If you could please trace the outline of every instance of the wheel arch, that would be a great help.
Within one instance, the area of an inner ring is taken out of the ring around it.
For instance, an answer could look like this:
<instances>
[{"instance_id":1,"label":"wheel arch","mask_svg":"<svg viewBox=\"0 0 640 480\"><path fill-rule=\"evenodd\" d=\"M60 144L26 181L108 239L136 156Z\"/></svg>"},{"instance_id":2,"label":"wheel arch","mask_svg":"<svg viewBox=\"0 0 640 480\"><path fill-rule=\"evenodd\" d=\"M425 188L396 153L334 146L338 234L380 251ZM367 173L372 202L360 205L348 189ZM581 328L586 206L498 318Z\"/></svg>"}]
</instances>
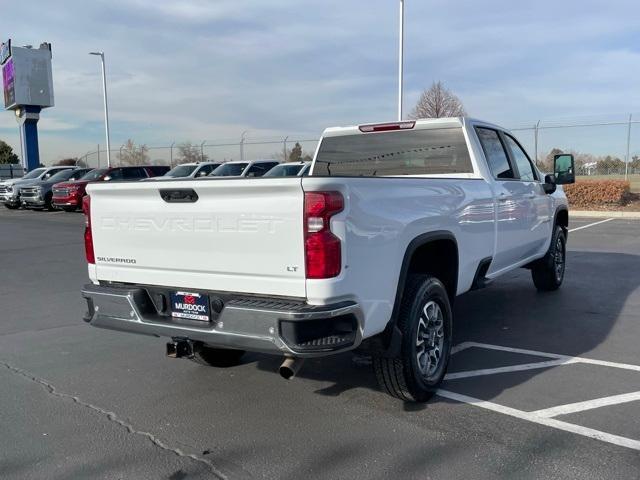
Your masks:
<instances>
[{"instance_id":1,"label":"wheel arch","mask_svg":"<svg viewBox=\"0 0 640 480\"><path fill-rule=\"evenodd\" d=\"M442 230L425 233L414 238L406 247L398 279L394 305L390 319L384 331L378 337L382 342L375 349L381 349L391 354L397 351L400 347L402 335L396 324L408 276L417 273L430 274L439 279L445 286L451 305L456 295L459 271L459 263L458 244L455 236L451 231ZM438 259L434 262L426 262L427 259Z\"/></svg>"},{"instance_id":2,"label":"wheel arch","mask_svg":"<svg viewBox=\"0 0 640 480\"><path fill-rule=\"evenodd\" d=\"M562 227L566 230L568 229L569 219L569 215L568 208L564 205L557 208L555 213L555 217L554 224L560 225Z\"/></svg>"}]
</instances>

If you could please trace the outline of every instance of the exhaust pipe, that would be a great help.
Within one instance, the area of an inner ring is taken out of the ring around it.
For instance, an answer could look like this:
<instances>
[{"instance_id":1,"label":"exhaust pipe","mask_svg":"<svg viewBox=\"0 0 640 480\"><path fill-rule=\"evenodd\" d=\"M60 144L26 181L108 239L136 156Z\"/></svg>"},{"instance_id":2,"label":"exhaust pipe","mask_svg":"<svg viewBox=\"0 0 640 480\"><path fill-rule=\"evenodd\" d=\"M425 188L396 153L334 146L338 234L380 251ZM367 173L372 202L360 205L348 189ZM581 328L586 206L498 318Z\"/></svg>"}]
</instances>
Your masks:
<instances>
[{"instance_id":1,"label":"exhaust pipe","mask_svg":"<svg viewBox=\"0 0 640 480\"><path fill-rule=\"evenodd\" d=\"M287 356L284 361L281 365L279 369L280 374L284 379L289 380L295 376L298 372L304 363L304 359L296 357Z\"/></svg>"}]
</instances>

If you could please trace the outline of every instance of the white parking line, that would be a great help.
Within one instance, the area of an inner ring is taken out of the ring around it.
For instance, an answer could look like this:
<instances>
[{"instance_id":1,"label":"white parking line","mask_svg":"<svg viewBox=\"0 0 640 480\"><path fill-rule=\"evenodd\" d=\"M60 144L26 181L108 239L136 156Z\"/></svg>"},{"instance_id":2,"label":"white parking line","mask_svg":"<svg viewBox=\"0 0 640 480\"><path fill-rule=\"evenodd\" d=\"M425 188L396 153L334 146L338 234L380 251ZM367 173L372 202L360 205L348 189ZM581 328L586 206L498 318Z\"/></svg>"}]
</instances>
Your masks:
<instances>
[{"instance_id":1,"label":"white parking line","mask_svg":"<svg viewBox=\"0 0 640 480\"><path fill-rule=\"evenodd\" d=\"M640 366L638 365L620 363L600 360L582 357L576 357L565 355L519 348L502 346L495 345L476 342L465 342L458 345L458 348L455 353L473 347L516 353L549 358L571 360L569 363L584 363L629 370L640 372Z\"/></svg>"},{"instance_id":2,"label":"white parking line","mask_svg":"<svg viewBox=\"0 0 640 480\"><path fill-rule=\"evenodd\" d=\"M578 402L559 406L535 411L531 413L541 417L551 418L556 416L579 412L602 407L616 405L640 400L640 392L629 393L623 394L600 398L582 402Z\"/></svg>"},{"instance_id":3,"label":"white parking line","mask_svg":"<svg viewBox=\"0 0 640 480\"><path fill-rule=\"evenodd\" d=\"M552 418L559 415L626 403L640 400L640 392L636 392L600 398L528 412L443 389L436 391L439 396L517 418L620 446L640 451L640 441L581 426ZM579 363L591 364L640 372L640 366L551 353L511 347L507 347L470 341L461 343L452 348L452 354L474 347L553 359L532 363L487 369L480 369L453 373L446 376L447 380L494 374Z\"/></svg>"},{"instance_id":4,"label":"white parking line","mask_svg":"<svg viewBox=\"0 0 640 480\"><path fill-rule=\"evenodd\" d=\"M436 395L456 401L476 406L485 409L538 424L543 425L616 445L640 451L640 441L573 424L555 419L539 416L531 412L526 412L472 397L445 390L438 390Z\"/></svg>"},{"instance_id":5,"label":"white parking line","mask_svg":"<svg viewBox=\"0 0 640 480\"><path fill-rule=\"evenodd\" d=\"M463 378L514 372L545 368L579 362L578 360L570 359L556 359L554 360L550 360L516 365L484 369L465 371L448 374L445 376L445 380L453 380Z\"/></svg>"},{"instance_id":6,"label":"white parking line","mask_svg":"<svg viewBox=\"0 0 640 480\"><path fill-rule=\"evenodd\" d=\"M614 218L607 218L607 219L599 221L589 224L578 227L569 230L567 231L572 232L591 227L597 225L614 220Z\"/></svg>"}]
</instances>

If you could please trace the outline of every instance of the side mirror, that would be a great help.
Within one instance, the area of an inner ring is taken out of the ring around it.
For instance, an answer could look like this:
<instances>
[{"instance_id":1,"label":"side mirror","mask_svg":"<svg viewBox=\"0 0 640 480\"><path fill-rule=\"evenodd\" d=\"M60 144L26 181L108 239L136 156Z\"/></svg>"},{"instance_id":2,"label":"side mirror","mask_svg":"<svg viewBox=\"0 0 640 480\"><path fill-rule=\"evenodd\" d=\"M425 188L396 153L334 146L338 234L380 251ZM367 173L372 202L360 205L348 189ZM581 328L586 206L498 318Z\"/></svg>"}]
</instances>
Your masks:
<instances>
[{"instance_id":1,"label":"side mirror","mask_svg":"<svg viewBox=\"0 0 640 480\"><path fill-rule=\"evenodd\" d=\"M197 175L199 177L206 176L207 174L207 172L203 169L204 170L200 170Z\"/></svg>"},{"instance_id":2,"label":"side mirror","mask_svg":"<svg viewBox=\"0 0 640 480\"><path fill-rule=\"evenodd\" d=\"M112 177L108 175L104 177L103 180L104 181L110 181Z\"/></svg>"},{"instance_id":3,"label":"side mirror","mask_svg":"<svg viewBox=\"0 0 640 480\"><path fill-rule=\"evenodd\" d=\"M547 174L544 179L543 188L546 194L551 194L555 192L557 188L556 185L557 185L556 178L554 174Z\"/></svg>"},{"instance_id":4,"label":"side mirror","mask_svg":"<svg viewBox=\"0 0 640 480\"><path fill-rule=\"evenodd\" d=\"M570 184L575 183L575 172L574 159L572 154L560 154L554 156L554 171L556 182L556 184Z\"/></svg>"}]
</instances>

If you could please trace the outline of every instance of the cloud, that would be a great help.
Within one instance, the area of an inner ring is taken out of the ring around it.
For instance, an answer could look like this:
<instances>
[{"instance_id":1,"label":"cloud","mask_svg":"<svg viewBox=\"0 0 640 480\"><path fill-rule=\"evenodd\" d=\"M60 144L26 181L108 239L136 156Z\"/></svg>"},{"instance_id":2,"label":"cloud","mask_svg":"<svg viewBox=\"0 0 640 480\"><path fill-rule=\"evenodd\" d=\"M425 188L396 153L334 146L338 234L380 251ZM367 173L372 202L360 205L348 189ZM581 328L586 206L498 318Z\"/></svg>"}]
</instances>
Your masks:
<instances>
[{"instance_id":1,"label":"cloud","mask_svg":"<svg viewBox=\"0 0 640 480\"><path fill-rule=\"evenodd\" d=\"M100 61L86 52L98 49L106 52L113 146L132 138L141 143L168 145L175 140L210 141L236 139L247 129L254 138L289 135L318 136L326 126L394 119L396 107L397 2L393 1L250 0L182 1L136 0L94 1L66 0L48 8L28 2L15 3L1 18L17 44L52 41L56 106L42 113L42 150L45 161L61 155L80 154L89 146L104 142ZM636 18L640 12L637 2L581 2L579 10L573 3L544 0L529 4L502 1L475 3L434 0L427 2L407 2L406 35L406 110L416 101L421 89L440 79L463 99L470 114L506 124L531 123L540 118L640 110L636 80L640 71ZM17 145L17 131L11 113L0 114L0 133Z\"/></svg>"}]
</instances>

